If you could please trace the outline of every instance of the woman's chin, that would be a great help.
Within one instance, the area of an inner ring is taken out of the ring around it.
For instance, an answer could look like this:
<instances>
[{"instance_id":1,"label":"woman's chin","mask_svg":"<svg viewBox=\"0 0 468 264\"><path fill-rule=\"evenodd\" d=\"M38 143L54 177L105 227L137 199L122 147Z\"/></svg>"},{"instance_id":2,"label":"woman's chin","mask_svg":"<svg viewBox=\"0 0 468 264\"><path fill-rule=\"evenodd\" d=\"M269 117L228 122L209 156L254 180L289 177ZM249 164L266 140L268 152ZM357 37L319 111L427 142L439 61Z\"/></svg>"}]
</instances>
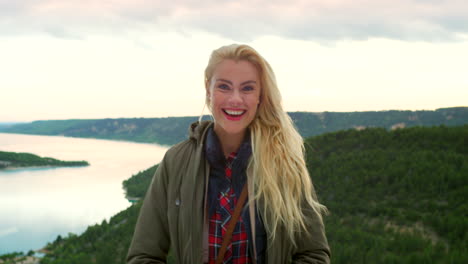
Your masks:
<instances>
[{"instance_id":1,"label":"woman's chin","mask_svg":"<svg viewBox=\"0 0 468 264\"><path fill-rule=\"evenodd\" d=\"M223 125L215 124L215 132L219 133L217 134L221 133L228 136L234 136L243 135L245 132L247 128L246 126L236 125Z\"/></svg>"}]
</instances>

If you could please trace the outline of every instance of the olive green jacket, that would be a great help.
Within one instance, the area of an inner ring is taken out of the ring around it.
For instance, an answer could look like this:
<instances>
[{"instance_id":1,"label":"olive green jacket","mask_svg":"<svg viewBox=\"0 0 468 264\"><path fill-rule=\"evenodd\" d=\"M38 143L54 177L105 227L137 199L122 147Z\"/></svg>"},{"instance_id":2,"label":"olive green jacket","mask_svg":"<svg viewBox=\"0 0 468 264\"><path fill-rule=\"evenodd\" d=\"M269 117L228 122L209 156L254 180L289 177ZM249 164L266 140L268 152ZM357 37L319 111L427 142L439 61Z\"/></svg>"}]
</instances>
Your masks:
<instances>
[{"instance_id":1,"label":"olive green jacket","mask_svg":"<svg viewBox=\"0 0 468 264\"><path fill-rule=\"evenodd\" d=\"M205 180L209 174L209 167L203 152L203 145L206 130L212 123L208 121L193 123L189 129L190 135L189 139L174 146L168 150L158 168L143 203L127 258L127 264L139 264L166 263L166 257L170 248L175 258L177 263L203 263L203 240ZM329 263L330 252L322 221L314 213L310 213L307 224L310 232L298 234L297 246L293 247L288 240L285 230L280 228L277 232L274 240L270 239L267 242L267 264L299 263Z\"/></svg>"}]
</instances>

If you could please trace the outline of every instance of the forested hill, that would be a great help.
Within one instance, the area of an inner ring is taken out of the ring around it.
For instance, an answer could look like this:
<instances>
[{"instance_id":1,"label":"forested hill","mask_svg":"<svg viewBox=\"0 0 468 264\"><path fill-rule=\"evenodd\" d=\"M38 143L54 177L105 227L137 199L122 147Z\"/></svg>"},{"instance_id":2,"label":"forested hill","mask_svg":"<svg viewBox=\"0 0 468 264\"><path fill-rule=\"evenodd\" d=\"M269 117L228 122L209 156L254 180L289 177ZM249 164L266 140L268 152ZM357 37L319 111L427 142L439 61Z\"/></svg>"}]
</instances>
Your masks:
<instances>
[{"instance_id":1,"label":"forested hill","mask_svg":"<svg viewBox=\"0 0 468 264\"><path fill-rule=\"evenodd\" d=\"M199 117L169 117L167 118L129 118L88 120L84 119L70 120L58 120L36 121L29 123L0 127L0 132L48 135L62 135L66 136L123 140L171 145L186 139L189 125ZM456 107L439 109L432 111L396 111L362 112L324 112L320 113L302 112L293 112L289 113L300 133L304 138L325 133L352 128L361 129L367 127L381 127L389 129L399 127L428 126L440 125L453 126L468 124L468 107Z\"/></svg>"},{"instance_id":2,"label":"forested hill","mask_svg":"<svg viewBox=\"0 0 468 264\"><path fill-rule=\"evenodd\" d=\"M44 166L63 167L86 166L90 164L85 161L63 161L48 157L41 157L34 154L29 153L25 153L9 152L0 151L0 169L20 167Z\"/></svg>"},{"instance_id":3,"label":"forested hill","mask_svg":"<svg viewBox=\"0 0 468 264\"><path fill-rule=\"evenodd\" d=\"M325 218L327 234L332 251L332 263L468 263L468 206L466 199L468 191L468 125L457 127L415 127L390 131L380 128L340 131L306 139L307 164L320 200L329 208L330 214ZM110 221L91 226L80 236L70 235L65 238L60 237L47 245L48 253L41 263L46 264L57 263L123 263L131 238L141 202L112 217ZM129 196L144 195L156 166L134 176L124 183L126 187L134 185ZM167 263L176 263L172 259Z\"/></svg>"}]
</instances>

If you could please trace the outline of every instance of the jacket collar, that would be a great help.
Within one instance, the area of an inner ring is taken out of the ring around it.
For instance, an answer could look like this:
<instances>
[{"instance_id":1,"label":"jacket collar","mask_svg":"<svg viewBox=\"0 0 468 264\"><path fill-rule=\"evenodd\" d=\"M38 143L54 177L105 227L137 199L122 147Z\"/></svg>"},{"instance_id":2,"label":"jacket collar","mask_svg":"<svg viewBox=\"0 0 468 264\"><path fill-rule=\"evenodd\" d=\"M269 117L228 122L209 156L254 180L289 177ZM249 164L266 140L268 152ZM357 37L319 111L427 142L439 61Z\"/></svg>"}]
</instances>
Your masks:
<instances>
[{"instance_id":1,"label":"jacket collar","mask_svg":"<svg viewBox=\"0 0 468 264\"><path fill-rule=\"evenodd\" d=\"M207 129L213 125L213 121L196 121L190 125L189 130L188 128L189 138L191 140L195 140L198 144L202 143L207 131Z\"/></svg>"}]
</instances>

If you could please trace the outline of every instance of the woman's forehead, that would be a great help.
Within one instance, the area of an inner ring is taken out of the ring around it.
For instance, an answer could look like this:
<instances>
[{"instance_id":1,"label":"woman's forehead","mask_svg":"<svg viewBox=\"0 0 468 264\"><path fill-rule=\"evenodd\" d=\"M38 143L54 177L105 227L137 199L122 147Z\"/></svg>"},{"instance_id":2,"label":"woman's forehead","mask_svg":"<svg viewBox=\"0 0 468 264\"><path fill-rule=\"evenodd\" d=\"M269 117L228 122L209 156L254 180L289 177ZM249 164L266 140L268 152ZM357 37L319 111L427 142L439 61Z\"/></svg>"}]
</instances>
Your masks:
<instances>
[{"instance_id":1,"label":"woman's forehead","mask_svg":"<svg viewBox=\"0 0 468 264\"><path fill-rule=\"evenodd\" d=\"M257 68L251 63L245 60L241 60L237 61L233 60L224 60L215 67L212 78L216 79L221 78L245 78L256 81L259 77Z\"/></svg>"}]
</instances>

